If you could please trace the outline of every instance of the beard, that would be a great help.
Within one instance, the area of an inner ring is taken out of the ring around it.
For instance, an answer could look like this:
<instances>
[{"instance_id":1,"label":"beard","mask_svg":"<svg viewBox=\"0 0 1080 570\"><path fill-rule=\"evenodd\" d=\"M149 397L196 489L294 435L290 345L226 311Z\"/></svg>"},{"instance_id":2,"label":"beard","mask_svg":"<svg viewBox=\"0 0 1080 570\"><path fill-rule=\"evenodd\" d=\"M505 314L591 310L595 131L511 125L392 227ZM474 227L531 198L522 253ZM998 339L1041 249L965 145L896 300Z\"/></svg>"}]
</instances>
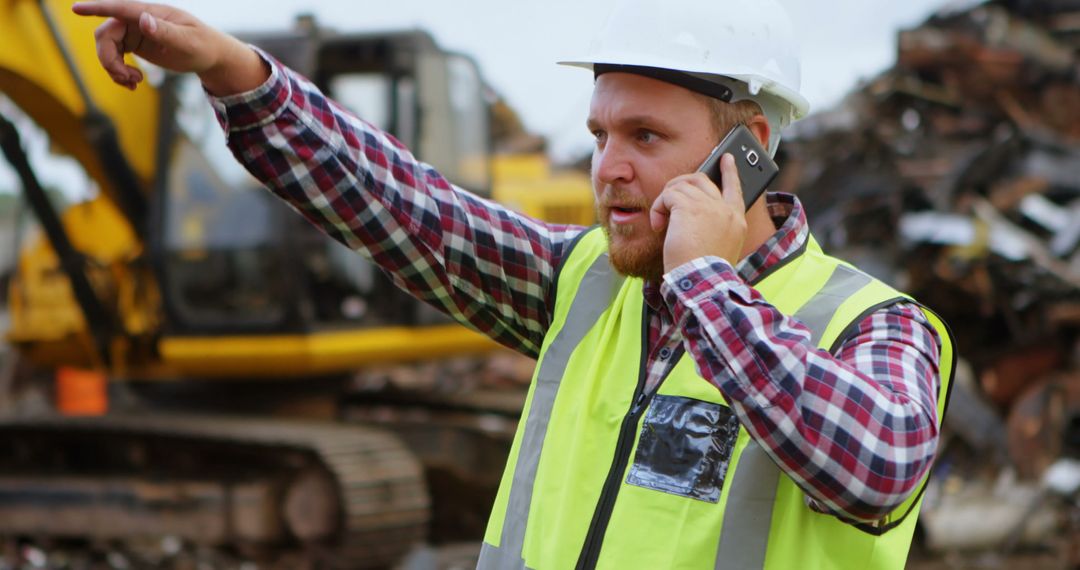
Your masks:
<instances>
[{"instance_id":1,"label":"beard","mask_svg":"<svg viewBox=\"0 0 1080 570\"><path fill-rule=\"evenodd\" d=\"M648 282L659 282L662 278L664 273L663 258L663 234L650 233L642 243L630 242L624 234L632 233L635 228L620 226L612 230L609 224L605 224L603 228L609 242L609 261L613 268L619 273L625 276L641 278ZM626 232L621 230L631 230Z\"/></svg>"},{"instance_id":2,"label":"beard","mask_svg":"<svg viewBox=\"0 0 1080 570\"><path fill-rule=\"evenodd\" d=\"M648 228L626 225L612 225L610 218L612 203L639 208L647 214L651 205L643 200L632 199L609 187L597 205L597 217L600 222L609 244L609 262L616 271L624 276L641 278L648 282L659 282L664 275L663 248L666 232L657 233Z\"/></svg>"}]
</instances>

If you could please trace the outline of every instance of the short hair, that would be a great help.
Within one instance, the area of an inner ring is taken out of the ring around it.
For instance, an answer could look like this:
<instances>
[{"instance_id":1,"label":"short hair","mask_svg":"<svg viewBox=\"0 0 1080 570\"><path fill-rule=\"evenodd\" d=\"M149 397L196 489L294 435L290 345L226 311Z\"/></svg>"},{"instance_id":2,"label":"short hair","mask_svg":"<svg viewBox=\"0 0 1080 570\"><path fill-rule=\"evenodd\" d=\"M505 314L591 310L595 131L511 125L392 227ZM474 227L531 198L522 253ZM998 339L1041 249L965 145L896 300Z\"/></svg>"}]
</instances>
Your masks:
<instances>
[{"instance_id":1,"label":"short hair","mask_svg":"<svg viewBox=\"0 0 1080 570\"><path fill-rule=\"evenodd\" d=\"M731 129L738 124L747 124L757 115L764 115L759 104L751 100L741 100L729 103L702 94L694 93L694 95L702 99L709 109L713 127L718 138L723 136Z\"/></svg>"}]
</instances>

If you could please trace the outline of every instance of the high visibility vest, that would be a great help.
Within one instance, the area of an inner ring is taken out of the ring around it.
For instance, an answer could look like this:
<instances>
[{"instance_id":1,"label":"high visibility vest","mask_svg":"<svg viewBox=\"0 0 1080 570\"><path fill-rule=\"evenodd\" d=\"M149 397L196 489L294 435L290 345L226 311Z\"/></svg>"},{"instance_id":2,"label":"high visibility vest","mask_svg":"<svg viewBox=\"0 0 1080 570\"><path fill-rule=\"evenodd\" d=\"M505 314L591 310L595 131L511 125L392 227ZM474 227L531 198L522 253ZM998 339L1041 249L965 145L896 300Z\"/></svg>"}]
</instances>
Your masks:
<instances>
[{"instance_id":1,"label":"high visibility vest","mask_svg":"<svg viewBox=\"0 0 1080 570\"><path fill-rule=\"evenodd\" d=\"M642 569L901 569L905 564L922 494L915 494L889 516L903 521L883 534L868 526L857 527L809 509L802 491L784 474L738 422L717 388L699 375L689 354L682 357L652 397L644 392L647 326L642 280L617 276L608 263L606 236L594 228L577 242L558 273L553 322L545 340L489 523L478 567L485 570ZM753 285L776 308L808 326L818 347L834 350L857 323L874 310L909 298L839 260L825 255L811 237L805 248L781 262ZM934 313L925 313L942 338L938 418L943 417L953 360L949 331Z\"/></svg>"}]
</instances>

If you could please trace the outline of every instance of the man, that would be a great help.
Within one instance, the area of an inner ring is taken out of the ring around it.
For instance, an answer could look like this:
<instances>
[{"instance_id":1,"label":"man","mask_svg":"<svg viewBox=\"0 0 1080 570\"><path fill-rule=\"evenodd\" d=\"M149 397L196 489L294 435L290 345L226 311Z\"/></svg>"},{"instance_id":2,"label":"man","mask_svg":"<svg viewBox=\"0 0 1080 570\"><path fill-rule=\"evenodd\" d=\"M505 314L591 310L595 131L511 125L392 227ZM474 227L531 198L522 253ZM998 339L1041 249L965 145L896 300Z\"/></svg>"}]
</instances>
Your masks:
<instances>
[{"instance_id":1,"label":"man","mask_svg":"<svg viewBox=\"0 0 1080 570\"><path fill-rule=\"evenodd\" d=\"M903 568L911 538L918 497L933 458L952 356L947 330L935 316L884 285L822 253L808 233L803 210L794 196L770 194L745 211L733 158L722 158L722 189L694 169L733 125L742 123L774 153L782 127L805 112L787 17L772 1L629 0L617 9L586 58L572 63L592 69L596 81L587 126L596 138L592 174L602 231L540 223L458 190L391 138L325 100L310 83L253 49L174 8L113 0L75 4L79 14L109 16L97 33L99 58L116 83L134 88L143 76L121 59L130 50L165 68L198 73L228 134L229 144L246 167L325 232L374 259L405 289L507 345L540 360L491 518L479 565L483 568Z\"/></svg>"}]
</instances>

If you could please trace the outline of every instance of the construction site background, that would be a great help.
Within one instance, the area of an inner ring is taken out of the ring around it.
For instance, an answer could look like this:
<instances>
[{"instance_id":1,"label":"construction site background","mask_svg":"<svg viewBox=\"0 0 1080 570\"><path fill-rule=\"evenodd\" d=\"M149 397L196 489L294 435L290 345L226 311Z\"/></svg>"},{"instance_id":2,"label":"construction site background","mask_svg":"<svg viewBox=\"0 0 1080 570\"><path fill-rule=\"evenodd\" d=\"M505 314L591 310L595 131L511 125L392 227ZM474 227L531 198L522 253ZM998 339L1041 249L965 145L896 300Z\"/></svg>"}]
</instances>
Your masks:
<instances>
[{"instance_id":1,"label":"construction site background","mask_svg":"<svg viewBox=\"0 0 1080 570\"><path fill-rule=\"evenodd\" d=\"M910 568L1080 568L1080 94L1080 0L1016 0L982 4L958 3L937 13L920 26L899 33L896 64L866 82L835 107L797 123L781 147L781 176L771 190L797 193L805 205L814 233L828 250L908 292L944 316L954 331L961 357L937 463L927 490ZM530 364L502 354L480 365L490 386L520 386L529 380ZM369 374L369 381L424 388L446 376L432 366L394 368ZM32 551L0 552L0 568L45 567L56 553L38 545ZM472 550L419 554L413 563L427 556L468 562ZM522 135L506 145L513 150L542 148L543 141ZM122 552L108 563L122 569ZM8 270L0 263L0 286ZM34 561L17 567L13 558ZM8 359L0 348L0 367ZM0 306L0 330L6 325Z\"/></svg>"}]
</instances>

